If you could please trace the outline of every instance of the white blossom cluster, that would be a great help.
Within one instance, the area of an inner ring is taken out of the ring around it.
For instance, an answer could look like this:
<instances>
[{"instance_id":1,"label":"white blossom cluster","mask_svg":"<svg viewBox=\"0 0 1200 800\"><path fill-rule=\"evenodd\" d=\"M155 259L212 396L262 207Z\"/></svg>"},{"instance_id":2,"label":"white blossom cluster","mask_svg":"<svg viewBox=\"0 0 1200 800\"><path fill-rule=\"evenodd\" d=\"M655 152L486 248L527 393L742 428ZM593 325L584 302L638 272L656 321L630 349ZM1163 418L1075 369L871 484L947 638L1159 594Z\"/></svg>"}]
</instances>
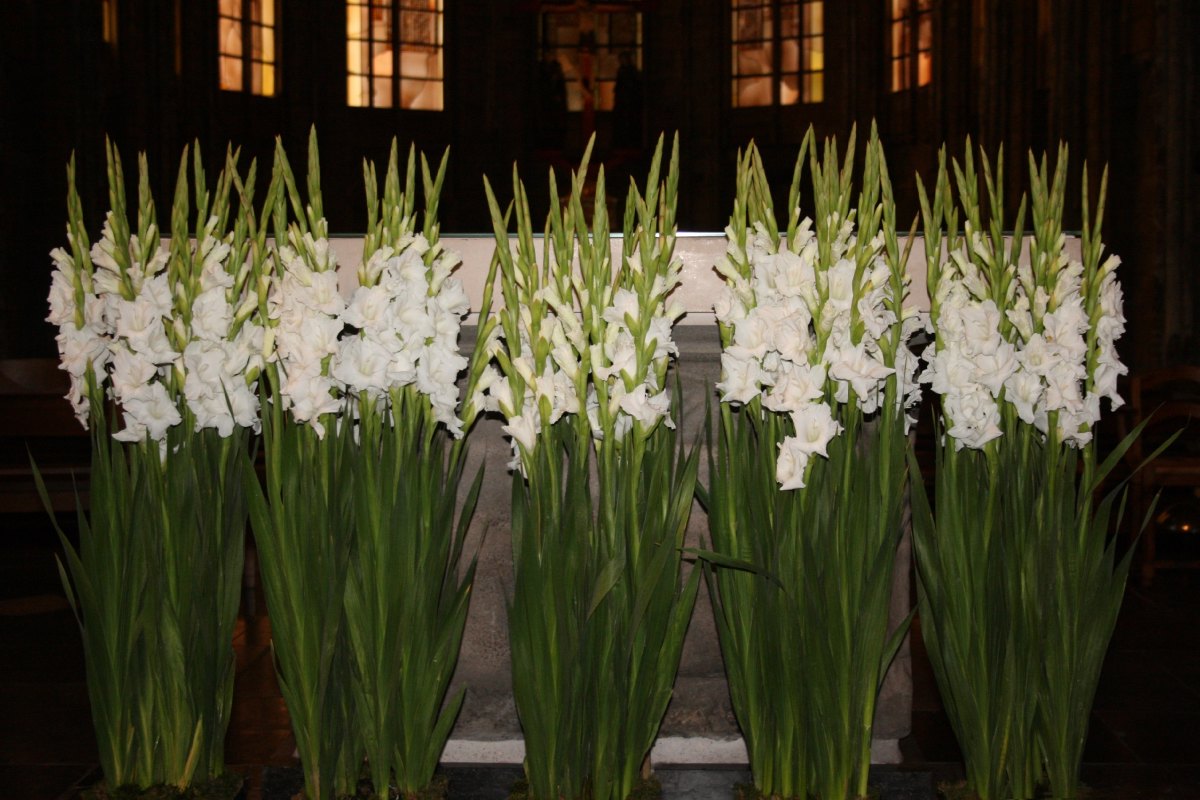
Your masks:
<instances>
[{"instance_id":1,"label":"white blossom cluster","mask_svg":"<svg viewBox=\"0 0 1200 800\"><path fill-rule=\"evenodd\" d=\"M670 415L671 403L669 391L664 385L669 359L680 351L672 336L673 324L685 313L682 304L666 300L679 283L680 261L674 258L668 263L665 274L656 276L644 301L639 297L632 279L614 292L600 315L602 322L593 334L589 352L593 384L589 391L587 409L594 437L601 440L610 426L612 438L621 439L635 430L647 436L660 422L669 428L676 427ZM643 274L641 253L635 251L625 259L631 278ZM607 405L606 414L600 408L599 384L603 384ZM662 255L656 252L649 257L657 259Z\"/></svg>"},{"instance_id":2,"label":"white blossom cluster","mask_svg":"<svg viewBox=\"0 0 1200 800\"><path fill-rule=\"evenodd\" d=\"M829 246L831 267L821 268L818 239L808 218L799 225L790 246L784 235L777 246L761 222L747 232L744 253L732 228L727 228L727 260L716 267L726 280L725 291L714 306L718 320L732 335L722 354L722 380L716 385L723 402L747 404L758 398L766 410L790 415L796 432L781 442L776 476L783 489L802 488L813 455L827 456L827 444L842 431L835 404L849 404L852 390L856 409L870 415L881 408L889 380L896 379L896 406L911 407L919 401L919 385L915 378L918 361L906 346L910 336L925 325L924 316L906 308L898 322L895 312L904 298L894 298L890 270L883 256L882 234L869 242L858 242L851 218L829 226L836 234ZM901 325L900 346L892 347L894 328ZM739 264L750 264L748 280L738 268ZM868 265L859 274L857 263Z\"/></svg>"},{"instance_id":3,"label":"white blossom cluster","mask_svg":"<svg viewBox=\"0 0 1200 800\"><path fill-rule=\"evenodd\" d=\"M666 299L678 284L681 262L673 260L651 281L644 297L635 290L643 269L641 252L635 251L626 256L624 273L616 288L606 287L602 296L592 298L575 276L562 282L569 287L572 279L584 309L578 311L553 281L535 290L534 299L540 308L537 320L528 305L518 312L519 350L506 346L500 327L489 346L491 354L504 347L511 369L508 377L490 365L480 383L482 408L501 413L507 420L502 430L511 437L513 453L509 468L524 470L522 454L532 452L543 429L567 415L585 412L594 440L619 442L632 434L647 436L661 423L672 429L670 392L663 386L670 357L679 353L671 334L674 322L685 312L682 305ZM646 257L660 260L663 254L657 250ZM518 399L513 386L524 387ZM537 353L545 353L539 370Z\"/></svg>"},{"instance_id":4,"label":"white blossom cluster","mask_svg":"<svg viewBox=\"0 0 1200 800\"><path fill-rule=\"evenodd\" d=\"M119 253L110 218L89 254L95 271L89 277L62 248L51 252L56 267L52 278L49 321L60 326L58 341L63 367L72 376L69 396L77 416L86 426L89 407L85 380L89 363L98 387L104 387L122 412L124 425L113 437L123 441L164 441L168 430L181 422L183 403L193 414L196 429L213 428L228 437L236 426L258 428L258 404L254 381L262 364L263 329L247 321L254 299L243 302L235 295L235 277L229 270L230 245L212 235L217 219L210 219L198 244L191 245L190 257L202 265L194 299L184 285L170 285L167 267L170 251L161 243L144 265L138 260L142 249L136 235L131 236L125 253ZM78 297L83 296L82 316L76 313ZM151 227L148 234L157 238L157 230Z\"/></svg>"},{"instance_id":5,"label":"white blossom cluster","mask_svg":"<svg viewBox=\"0 0 1200 800\"><path fill-rule=\"evenodd\" d=\"M275 335L273 358L280 364L282 402L297 421L310 423L320 436L324 434L322 415L341 412L344 405L356 416L360 397L388 404L390 390L412 385L430 401L435 418L457 436L462 436L462 423L456 415L458 399L457 378L468 362L458 351L459 329L470 303L459 281L449 276L460 260L437 246L429 267L424 261L431 247L423 235L406 235L397 249L386 246L374 252L360 270L360 283L348 303L339 292L335 260L326 237L295 236L279 250L280 273L274 280L268 304Z\"/></svg>"},{"instance_id":6,"label":"white blossom cluster","mask_svg":"<svg viewBox=\"0 0 1200 800\"><path fill-rule=\"evenodd\" d=\"M257 295L247 278L250 264L232 264L229 246L210 235L215 220L211 220L193 255L202 264L197 294L191 302L189 330L183 352L183 394L195 421L195 430L214 428L223 438L231 435L235 427L249 428L257 432L260 428L257 382L265 360L265 330L256 320Z\"/></svg>"},{"instance_id":7,"label":"white blossom cluster","mask_svg":"<svg viewBox=\"0 0 1200 800\"><path fill-rule=\"evenodd\" d=\"M553 425L565 415L580 413L580 399L576 381L581 379L580 353L586 348L586 337L578 319L565 304L556 301L555 305L567 311L561 315L548 306L536 322L529 306L522 306L518 313L519 351L506 341L501 327L497 327L495 339L485 344L489 356L503 349L507 354L507 375L489 363L477 388L479 405L486 410L499 412L507 420L502 429L511 439L513 457L507 468L524 471L523 455L532 453L545 426ZM535 350L549 353L541 361L540 371L534 355ZM553 293L553 289L542 289L541 298ZM514 387L523 387L523 391L514 391Z\"/></svg>"},{"instance_id":8,"label":"white blossom cluster","mask_svg":"<svg viewBox=\"0 0 1200 800\"><path fill-rule=\"evenodd\" d=\"M67 396L77 417L86 429L89 423L90 399L87 389L88 375L92 377L97 387L104 386L107 367L111 359L109 348L114 330L113 320L115 312L105 300L96 294L91 277L69 252L61 248L54 248L50 254L54 265L49 296L49 313L46 320L59 328L56 339L61 365L70 377L70 388Z\"/></svg>"},{"instance_id":9,"label":"white blossom cluster","mask_svg":"<svg viewBox=\"0 0 1200 800\"><path fill-rule=\"evenodd\" d=\"M1117 377L1128 372L1116 353L1115 342L1124 332L1123 294L1114 272L1120 260L1111 255L1098 270L1098 295L1089 313L1084 284L1084 265L1068 256L1061 238L1049 271L1053 277L1051 290L1039 285L1028 263L1017 267L1001 310L991 295L990 287L964 247L955 248L944 263L936 290L936 341L926 349L927 368L920 379L942 397L942 407L955 448L980 448L1003 433L1001 408L1008 402L1022 421L1035 426L1044 434L1048 432L1052 413L1057 417L1057 438L1080 448L1088 443L1100 414L1100 398L1108 397L1114 410L1124 402L1117 392ZM972 247L985 261L991 258L990 246L979 234L968 232ZM1089 346L1089 332L1096 333Z\"/></svg>"}]
</instances>

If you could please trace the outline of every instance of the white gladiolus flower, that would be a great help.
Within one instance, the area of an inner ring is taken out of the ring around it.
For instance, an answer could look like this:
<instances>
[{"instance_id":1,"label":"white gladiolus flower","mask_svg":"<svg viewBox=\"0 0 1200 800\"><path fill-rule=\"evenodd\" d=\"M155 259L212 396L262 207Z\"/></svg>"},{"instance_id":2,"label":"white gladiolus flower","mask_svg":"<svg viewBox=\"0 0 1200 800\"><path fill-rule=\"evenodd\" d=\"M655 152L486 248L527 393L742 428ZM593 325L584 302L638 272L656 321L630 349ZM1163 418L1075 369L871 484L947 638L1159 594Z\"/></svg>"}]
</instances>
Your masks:
<instances>
[{"instance_id":1,"label":"white gladiolus flower","mask_svg":"<svg viewBox=\"0 0 1200 800\"><path fill-rule=\"evenodd\" d=\"M345 385L348 392L354 394L364 391L374 398L385 394L388 386L387 371L392 355L381 345L367 338L351 337L342 341L338 354L332 365L331 374L338 381Z\"/></svg>"},{"instance_id":2,"label":"white gladiolus flower","mask_svg":"<svg viewBox=\"0 0 1200 800\"><path fill-rule=\"evenodd\" d=\"M1124 401L1117 391L1118 377L1128 374L1128 367L1119 361L1115 349L1110 345L1106 347L1102 345L1098 356L1096 370L1094 377L1094 391L1100 397L1109 397L1112 409L1117 409L1124 405Z\"/></svg>"},{"instance_id":3,"label":"white gladiolus flower","mask_svg":"<svg viewBox=\"0 0 1200 800\"><path fill-rule=\"evenodd\" d=\"M224 288L217 286L201 293L194 302L192 308L192 334L201 339L215 342L224 340L228 335L233 316L233 310L226 297Z\"/></svg>"},{"instance_id":4,"label":"white gladiolus flower","mask_svg":"<svg viewBox=\"0 0 1200 800\"><path fill-rule=\"evenodd\" d=\"M1014 405L1020 418L1028 424L1034 424L1036 416L1036 410L1041 402L1043 394L1043 385L1040 377L1023 369L1018 369L1007 378L1004 385L1006 400Z\"/></svg>"},{"instance_id":5,"label":"white gladiolus flower","mask_svg":"<svg viewBox=\"0 0 1200 800\"><path fill-rule=\"evenodd\" d=\"M810 334L810 321L808 317L797 313L780 322L774 331L773 338L775 346L782 358L796 364L807 363L810 356L809 352L812 345L812 338Z\"/></svg>"},{"instance_id":6,"label":"white gladiolus flower","mask_svg":"<svg viewBox=\"0 0 1200 800\"><path fill-rule=\"evenodd\" d=\"M763 397L763 405L770 410L782 413L788 413L803 408L823 398L826 368L823 363L815 365L799 364L781 369L770 392Z\"/></svg>"},{"instance_id":7,"label":"white gladiolus flower","mask_svg":"<svg viewBox=\"0 0 1200 800\"><path fill-rule=\"evenodd\" d=\"M993 396L998 396L1007 380L1018 368L1015 349L1009 342L1001 340L991 353L979 353L974 357L973 362L975 366L975 376L978 382L989 390Z\"/></svg>"},{"instance_id":8,"label":"white gladiolus flower","mask_svg":"<svg viewBox=\"0 0 1200 800\"><path fill-rule=\"evenodd\" d=\"M660 420L664 420L667 427L674 428L674 422L669 418L670 406L670 400L666 389L654 395L649 395L646 386L642 384L632 391L623 395L620 400L620 409L647 428L656 424Z\"/></svg>"},{"instance_id":9,"label":"white gladiolus flower","mask_svg":"<svg viewBox=\"0 0 1200 800\"><path fill-rule=\"evenodd\" d=\"M123 399L122 404L127 428L115 434L115 438L124 441L139 441L145 436L154 441L161 441L166 438L167 429L183 421L179 411L163 384L155 382L147 384Z\"/></svg>"},{"instance_id":10,"label":"white gladiolus flower","mask_svg":"<svg viewBox=\"0 0 1200 800\"><path fill-rule=\"evenodd\" d=\"M805 484L804 480L809 454L800 444L796 437L787 437L780 444L776 464L776 479L783 491L804 488Z\"/></svg>"},{"instance_id":11,"label":"white gladiolus flower","mask_svg":"<svg viewBox=\"0 0 1200 800\"><path fill-rule=\"evenodd\" d=\"M1004 329L981 270L958 250L944 263L941 280L934 292L940 306L936 342L927 352L929 367L920 378L943 396L942 407L957 447L980 447L1000 434L998 400L1010 404L1021 421L1047 434L1051 414L1057 414L1059 439L1075 447L1087 444L1099 415L1099 398L1108 397L1114 409L1122 403L1117 391L1117 379L1127 371L1117 358L1113 342L1124 330L1120 287L1106 262L1086 280L1101 280L1093 301L1084 298L1085 266L1067 256L1064 238L1060 237L1056 253L1039 255L1035 266L1016 266L1004 300ZM1048 270L1054 285L1049 293L1035 276L1035 268L1041 276ZM989 246L981 237L973 246L986 250ZM1089 341L1089 330L1094 326L1096 335Z\"/></svg>"},{"instance_id":12,"label":"white gladiolus flower","mask_svg":"<svg viewBox=\"0 0 1200 800\"><path fill-rule=\"evenodd\" d=\"M991 355L1000 347L1002 340L999 331L1000 314L993 300L989 299L979 304L969 304L958 311L962 327L963 346L969 354Z\"/></svg>"},{"instance_id":13,"label":"white gladiolus flower","mask_svg":"<svg viewBox=\"0 0 1200 800\"><path fill-rule=\"evenodd\" d=\"M828 270L827 279L827 307L835 311L849 311L855 295L854 279L855 275L855 264L851 261L842 258Z\"/></svg>"},{"instance_id":14,"label":"white gladiolus flower","mask_svg":"<svg viewBox=\"0 0 1200 800\"><path fill-rule=\"evenodd\" d=\"M470 301L459 280L451 278L443 282L441 290L434 298L438 306L447 314L459 319L468 312L470 307Z\"/></svg>"},{"instance_id":15,"label":"white gladiolus flower","mask_svg":"<svg viewBox=\"0 0 1200 800\"><path fill-rule=\"evenodd\" d=\"M511 419L519 413L519 408L516 404L511 385L507 379L495 381L488 392L492 402L489 405L506 417Z\"/></svg>"},{"instance_id":16,"label":"white gladiolus flower","mask_svg":"<svg viewBox=\"0 0 1200 800\"><path fill-rule=\"evenodd\" d=\"M894 373L894 369L887 366L866 352L865 346L838 348L831 353L827 352L826 360L829 365L829 377L833 380L849 384L860 401L870 397L874 394L883 380Z\"/></svg>"},{"instance_id":17,"label":"white gladiolus flower","mask_svg":"<svg viewBox=\"0 0 1200 800\"><path fill-rule=\"evenodd\" d=\"M784 489L801 488L811 455L825 455L828 442L840 432L833 404L847 402L853 389L858 412L868 416L879 410L890 381L896 381L895 414L919 401L921 387L916 379L917 359L906 349L907 339L928 326L928 318L906 307L899 321L895 309L903 307L904 296L895 297L891 268L883 253L885 238L877 234L868 242L858 242L852 218L828 220L834 233L825 264L811 219L801 221L790 240L782 236L777 246L762 224L747 232L746 258L751 268L748 282L740 276L736 263L717 265L717 270L726 280L726 290L714 306L729 343L722 353L722 381L716 385L723 402L746 404L758 396L768 411L793 415L799 432L781 445L777 463L777 478ZM896 325L900 325L898 348L892 340ZM729 253L735 258L739 249L730 244ZM907 280L898 282L901 291L906 293ZM857 264L866 265L860 275Z\"/></svg>"},{"instance_id":18,"label":"white gladiolus flower","mask_svg":"<svg viewBox=\"0 0 1200 800\"><path fill-rule=\"evenodd\" d=\"M606 354L610 363L607 368L601 367L597 374L600 379L606 380L611 376L620 376L623 372L633 378L632 372L635 371L637 360L637 351L631 334L625 330L621 330L612 348L608 349Z\"/></svg>"},{"instance_id":19,"label":"white gladiolus flower","mask_svg":"<svg viewBox=\"0 0 1200 800\"><path fill-rule=\"evenodd\" d=\"M56 326L73 325L75 311L77 306L72 278L60 268L53 272L50 293L48 298L50 311L45 320Z\"/></svg>"},{"instance_id":20,"label":"white gladiolus flower","mask_svg":"<svg viewBox=\"0 0 1200 800\"><path fill-rule=\"evenodd\" d=\"M121 344L116 344L110 349L112 366L111 379L114 393L118 398L130 397L143 387L151 382L158 374L158 367L152 362Z\"/></svg>"},{"instance_id":21,"label":"white gladiolus flower","mask_svg":"<svg viewBox=\"0 0 1200 800\"><path fill-rule=\"evenodd\" d=\"M714 305L715 316L720 323L727 325L731 325L745 318L747 312L745 305L732 289L726 288L720 292Z\"/></svg>"},{"instance_id":22,"label":"white gladiolus flower","mask_svg":"<svg viewBox=\"0 0 1200 800\"><path fill-rule=\"evenodd\" d=\"M723 378L715 387L721 394L721 401L746 404L759 394L762 381L765 376L757 360L750 358L737 358L726 352L721 357Z\"/></svg>"},{"instance_id":23,"label":"white gladiolus flower","mask_svg":"<svg viewBox=\"0 0 1200 800\"><path fill-rule=\"evenodd\" d=\"M361 330L375 329L386 325L390 322L388 314L391 300L388 290L383 286L360 286L356 290L350 303L342 314L343 322Z\"/></svg>"},{"instance_id":24,"label":"white gladiolus flower","mask_svg":"<svg viewBox=\"0 0 1200 800\"><path fill-rule=\"evenodd\" d=\"M823 403L812 403L791 414L796 433L792 440L796 443L792 446L810 456L815 454L828 458L827 445L843 428L833 417L830 407Z\"/></svg>"},{"instance_id":25,"label":"white gladiolus flower","mask_svg":"<svg viewBox=\"0 0 1200 800\"><path fill-rule=\"evenodd\" d=\"M988 442L1002 435L999 407L988 391L981 387L967 393L946 395L943 399L944 407L953 424L946 432L955 440L955 448L960 450L964 446L979 450Z\"/></svg>"},{"instance_id":26,"label":"white gladiolus flower","mask_svg":"<svg viewBox=\"0 0 1200 800\"><path fill-rule=\"evenodd\" d=\"M655 348L652 358L657 361L679 353L678 346L673 340L672 335L673 321L670 316L656 316L650 320L648 327L648 338L655 342Z\"/></svg>"},{"instance_id":27,"label":"white gladiolus flower","mask_svg":"<svg viewBox=\"0 0 1200 800\"><path fill-rule=\"evenodd\" d=\"M764 357L769 349L773 349L773 332L767 319L756 309L752 309L744 320L740 322L735 328L733 343L743 351L747 357L760 359Z\"/></svg>"},{"instance_id":28,"label":"white gladiolus flower","mask_svg":"<svg viewBox=\"0 0 1200 800\"><path fill-rule=\"evenodd\" d=\"M502 426L502 431L512 438L514 459L509 465L509 469L521 468L521 447L527 452L532 452L536 445L537 437L541 429L540 415L535 409L529 408L518 415L509 417L508 424Z\"/></svg>"},{"instance_id":29,"label":"white gladiolus flower","mask_svg":"<svg viewBox=\"0 0 1200 800\"><path fill-rule=\"evenodd\" d=\"M452 386L456 383L458 375L467 365L467 359L459 354L456 349L438 345L433 345L426 348L418 363L416 383L418 390L430 395L438 394L443 387Z\"/></svg>"},{"instance_id":30,"label":"white gladiolus flower","mask_svg":"<svg viewBox=\"0 0 1200 800\"><path fill-rule=\"evenodd\" d=\"M1019 355L1019 361L1024 368L1040 376L1045 377L1059 364L1065 359L1066 355L1061 348L1050 343L1040 334L1035 334L1026 341Z\"/></svg>"},{"instance_id":31,"label":"white gladiolus flower","mask_svg":"<svg viewBox=\"0 0 1200 800\"><path fill-rule=\"evenodd\" d=\"M1043 320L1043 336L1047 342L1058 345L1064 352L1066 358L1076 360L1085 355L1087 344L1082 334L1089 328L1088 321L1080 301L1077 296L1075 299L1062 305L1054 311L1046 314Z\"/></svg>"},{"instance_id":32,"label":"white gladiolus flower","mask_svg":"<svg viewBox=\"0 0 1200 800\"><path fill-rule=\"evenodd\" d=\"M101 375L110 358L108 339L97 335L88 328L76 329L73 324L69 324L61 329L56 339L58 343L63 368L71 375L77 377L85 376L90 365L92 369L97 375Z\"/></svg>"}]
</instances>

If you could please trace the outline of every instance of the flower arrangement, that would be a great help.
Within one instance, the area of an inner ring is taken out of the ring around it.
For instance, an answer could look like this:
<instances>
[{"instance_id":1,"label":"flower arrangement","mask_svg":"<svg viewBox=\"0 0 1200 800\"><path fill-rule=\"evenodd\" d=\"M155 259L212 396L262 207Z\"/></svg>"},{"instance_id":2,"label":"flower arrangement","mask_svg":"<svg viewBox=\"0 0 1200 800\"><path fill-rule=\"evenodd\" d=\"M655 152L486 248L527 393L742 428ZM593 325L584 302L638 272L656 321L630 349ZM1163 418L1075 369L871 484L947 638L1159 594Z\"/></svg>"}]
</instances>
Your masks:
<instances>
[{"instance_id":1,"label":"flower arrangement","mask_svg":"<svg viewBox=\"0 0 1200 800\"><path fill-rule=\"evenodd\" d=\"M669 359L676 351L670 329L683 310L668 300L679 279L679 264L673 257L678 171L677 142L673 147L664 181L660 182L663 144L660 138L643 194L632 184L626 201L620 257L614 266L607 217L603 167L598 173L590 224L581 203L591 147L571 179L571 196L560 205L553 173L543 255L539 264L525 189L514 171L514 205L503 213L488 183L504 304L486 350L495 357L481 401L506 417L505 432L512 438L514 583L509 618L515 699L525 735L528 790L530 798L628 798L638 785L642 768L666 709L698 585L698 573L682 579L682 541L690 513L697 463L695 452L685 455L678 441L677 412L666 386ZM511 251L506 229L515 208L518 241Z\"/></svg>"},{"instance_id":2,"label":"flower arrangement","mask_svg":"<svg viewBox=\"0 0 1200 800\"><path fill-rule=\"evenodd\" d=\"M55 249L49 321L59 326L58 347L71 381L69 397L79 419L92 430L91 513L79 512L81 543L78 551L60 534L68 562L62 580L80 621L102 770L109 786L171 784L181 788L224 774L224 737L230 716L234 671L232 633L238 607L246 510L242 487L248 433L258 427L256 383L262 363L263 331L249 320L257 298L252 265L244 258L250 243L250 209L243 203L232 209L233 188L244 189L235 154L228 153L213 195L208 194L199 149L192 151L191 182L186 148L181 162L172 211L170 245L161 244L144 156L140 161L136 234L128 218L123 171L115 146L107 146L110 204L100 241L90 246L71 164L68 168L69 250ZM109 437L108 400L121 412L123 424ZM254 185L253 164L244 185Z\"/></svg>"},{"instance_id":3,"label":"flower arrangement","mask_svg":"<svg viewBox=\"0 0 1200 800\"><path fill-rule=\"evenodd\" d=\"M907 305L906 251L900 251L891 188L880 143L872 131L856 208L852 208L854 135L840 165L834 141L818 154L811 129L801 145L788 197L786 228L779 227L761 159L753 143L739 159L738 191L729 228L726 260L716 266L728 288L715 306L723 345L719 435L710 452L710 486L700 494L710 516L713 552L708 553L710 587L735 710L747 744L756 788L764 797L865 797L877 688L907 628L887 632L892 569L901 534L909 408L920 399L908 338L925 324L923 316ZM801 219L800 186L806 160L812 175L816 219Z\"/></svg>"},{"instance_id":4,"label":"flower arrangement","mask_svg":"<svg viewBox=\"0 0 1200 800\"><path fill-rule=\"evenodd\" d=\"M358 286L342 318L359 336L345 337L333 364L333 376L344 383L358 422L354 478L355 530L344 603L354 671L354 708L377 795L383 796L390 776L402 797L415 797L428 788L464 697L464 689L445 702L461 643L475 571L474 559L460 575L461 554L484 474L480 469L461 504L457 496L465 464L465 436L483 408L467 401L459 417L457 380L465 370L467 398L475 394L488 359L477 345L469 361L458 353L459 324L470 303L458 279L451 274L460 260L439 245L437 209L448 153L433 176L424 157L420 158L424 206L421 230L416 229L415 152L410 151L403 191L393 143L380 215L373 164L365 169L369 223ZM490 306L490 292L484 293L483 315ZM476 333L487 337L487 322Z\"/></svg>"},{"instance_id":5,"label":"flower arrangement","mask_svg":"<svg viewBox=\"0 0 1200 800\"><path fill-rule=\"evenodd\" d=\"M259 311L274 343L266 373L272 390L264 423L266 486L250 480L251 515L260 549L283 692L293 721L309 798L341 796L355 792L364 755L377 796L387 796L394 784L406 798L427 789L464 695L444 704L465 624L474 566L459 575L460 558L480 481L478 476L456 520L458 486L466 463L462 437L482 408L469 403L459 418L457 378L467 368L470 397L484 370L482 355L470 362L458 353L459 326L469 302L453 272L459 261L438 243L437 203L447 163L444 157L435 178L421 157L425 205L421 230L417 231L415 152L409 153L407 179L402 190L394 143L380 203L374 165L364 165L369 222L357 287L349 301L342 296L322 211L318 149L314 131L309 142L307 202L302 200L282 145L276 148L275 173L280 190L269 199L278 245L266 298Z\"/></svg>"},{"instance_id":6,"label":"flower arrangement","mask_svg":"<svg viewBox=\"0 0 1200 800\"><path fill-rule=\"evenodd\" d=\"M1025 249L1026 197L1022 197L1011 235L1005 233L1002 152L993 163L983 153L978 174L968 139L964 163L953 162L956 203L943 149L932 199L919 181L934 337L926 352L923 377L940 399L935 508L931 509L922 489L914 492L914 523L922 630L943 698L965 757L968 786L982 798L1031 798L1044 781L1055 798L1075 798L1088 717L1101 665L1123 594L1130 556L1118 557L1109 526L1119 487L1098 500L1099 489L1140 428L1100 462L1094 435L1104 397L1114 409L1122 404L1115 382L1125 371L1114 346L1125 327L1116 256L1104 258L1100 232L1107 176L1103 179L1093 217L1085 164L1082 194L1082 259L1070 257L1062 227L1068 151L1061 147L1053 172L1030 156L1032 234Z\"/></svg>"}]
</instances>

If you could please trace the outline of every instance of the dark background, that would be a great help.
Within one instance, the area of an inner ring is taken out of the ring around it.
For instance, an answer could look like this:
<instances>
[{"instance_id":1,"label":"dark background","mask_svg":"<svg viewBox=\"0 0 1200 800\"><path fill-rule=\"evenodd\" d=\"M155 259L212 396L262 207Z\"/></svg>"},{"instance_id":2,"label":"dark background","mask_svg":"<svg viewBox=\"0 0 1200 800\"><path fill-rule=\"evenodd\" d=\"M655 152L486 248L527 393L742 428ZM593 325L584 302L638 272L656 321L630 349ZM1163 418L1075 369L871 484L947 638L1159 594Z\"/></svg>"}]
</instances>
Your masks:
<instances>
[{"instance_id":1,"label":"dark background","mask_svg":"<svg viewBox=\"0 0 1200 800\"><path fill-rule=\"evenodd\" d=\"M656 132L679 130L682 152L680 230L721 231L731 208L736 151L754 137L782 192L806 126L843 140L852 126L878 121L905 221L915 212L914 172L932 177L940 144L960 155L966 134L990 149L1005 144L1011 200L1025 185L1025 154L1068 141L1071 147L1071 228L1078 225L1078 178L1083 161L1112 169L1105 239L1122 258L1130 331L1121 351L1136 372L1161 364L1200 361L1196 338L1198 169L1196 50L1200 4L1185 0L934 0L934 71L931 86L899 93L888 90L887 1L825 2L825 103L777 108L730 108L730 3L711 0L651 0L639 4L644 28L642 149L613 149L611 113L596 113L599 155L610 165L610 192L644 169ZM268 163L275 135L281 135L294 163L302 162L305 137L314 123L320 136L326 213L333 233L360 233L365 223L360 159L385 160L392 136L434 153L451 146L451 165L440 210L445 234L490 231L480 174L505 188L514 159L530 185L535 216L546 212L546 166L568 169L582 142L580 114L570 115L564 146L539 149L538 3L527 0L445 0L445 111L435 113L346 107L344 3L339 0L281 0L280 93L271 99L217 89L217 0L118 0L116 43L103 41L101 0L5 0L0 6L0 359L54 355L53 331L44 321L51 248L65 244L65 162L74 150L89 229L96 237L106 206L103 136L112 136L132 173L137 150L146 153L163 224L182 146L196 139L214 170L228 141Z\"/></svg>"}]
</instances>

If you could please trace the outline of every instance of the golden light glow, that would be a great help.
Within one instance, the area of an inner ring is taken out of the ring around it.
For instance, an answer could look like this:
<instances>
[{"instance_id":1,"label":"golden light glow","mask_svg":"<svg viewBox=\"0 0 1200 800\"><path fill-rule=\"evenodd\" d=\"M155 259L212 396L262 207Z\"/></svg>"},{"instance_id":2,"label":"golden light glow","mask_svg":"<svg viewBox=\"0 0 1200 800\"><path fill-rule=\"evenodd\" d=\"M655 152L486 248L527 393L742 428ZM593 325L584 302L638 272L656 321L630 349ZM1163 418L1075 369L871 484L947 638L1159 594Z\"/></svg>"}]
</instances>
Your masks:
<instances>
[{"instance_id":1,"label":"golden light glow","mask_svg":"<svg viewBox=\"0 0 1200 800\"><path fill-rule=\"evenodd\" d=\"M820 0L735 0L731 14L732 61L732 106L745 107L824 102L824 2Z\"/></svg>"},{"instance_id":2,"label":"golden light glow","mask_svg":"<svg viewBox=\"0 0 1200 800\"><path fill-rule=\"evenodd\" d=\"M907 91L914 86L923 87L931 84L933 79L933 35L932 0L889 0L890 22L889 42L891 65L891 92Z\"/></svg>"},{"instance_id":3,"label":"golden light glow","mask_svg":"<svg viewBox=\"0 0 1200 800\"><path fill-rule=\"evenodd\" d=\"M220 89L230 91L245 91L262 96L276 96L278 87L276 3L283 0L218 0L218 68Z\"/></svg>"},{"instance_id":4,"label":"golden light glow","mask_svg":"<svg viewBox=\"0 0 1200 800\"><path fill-rule=\"evenodd\" d=\"M444 106L442 82L444 15L442 0L400 0L398 9L395 0L346 0L347 74L347 104L352 107L401 108L417 110L442 110Z\"/></svg>"},{"instance_id":5,"label":"golden light glow","mask_svg":"<svg viewBox=\"0 0 1200 800\"><path fill-rule=\"evenodd\" d=\"M114 46L117 42L118 25L117 27L117 0L102 0L102 38L104 42Z\"/></svg>"}]
</instances>

